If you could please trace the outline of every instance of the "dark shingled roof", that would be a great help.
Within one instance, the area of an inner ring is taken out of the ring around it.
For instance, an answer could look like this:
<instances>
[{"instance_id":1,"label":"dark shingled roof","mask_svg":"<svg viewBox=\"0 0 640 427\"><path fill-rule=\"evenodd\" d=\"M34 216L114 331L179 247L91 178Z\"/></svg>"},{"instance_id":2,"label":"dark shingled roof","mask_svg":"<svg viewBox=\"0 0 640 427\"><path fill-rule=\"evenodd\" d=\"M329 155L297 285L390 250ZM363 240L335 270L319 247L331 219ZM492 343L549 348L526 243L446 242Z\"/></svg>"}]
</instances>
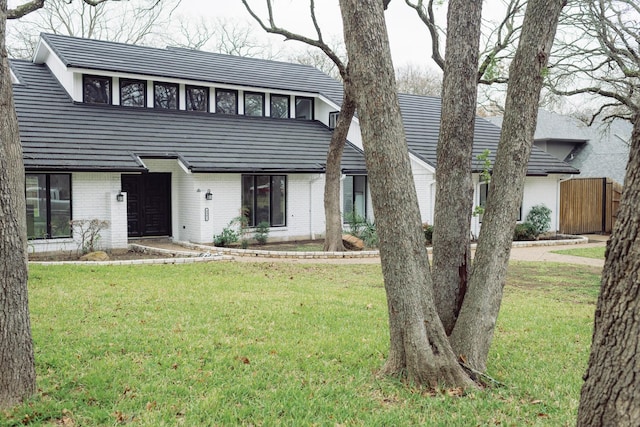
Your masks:
<instances>
[{"instance_id":1,"label":"dark shingled roof","mask_svg":"<svg viewBox=\"0 0 640 427\"><path fill-rule=\"evenodd\" d=\"M407 140L410 151L418 157L435 167L436 161L436 150L439 133L441 110L441 102L440 98L404 94L400 94L400 102ZM489 159L494 163L501 129L481 117L476 117L473 152L473 168L476 173L482 171L483 165L477 158L486 149L490 150ZM544 151L534 146L531 152L527 171L527 175L542 176L550 174L575 174L579 171Z\"/></svg>"},{"instance_id":2,"label":"dark shingled roof","mask_svg":"<svg viewBox=\"0 0 640 427\"><path fill-rule=\"evenodd\" d=\"M25 168L29 170L116 171L141 171L145 169L138 158L179 158L192 172L323 172L331 131L320 122L303 120L262 118L181 111L94 105L73 102L46 66L23 61L12 61L12 67L22 83L14 85L14 95L19 121ZM345 172L365 172L364 156L354 145L347 144L343 158L342 167Z\"/></svg>"},{"instance_id":3,"label":"dark shingled roof","mask_svg":"<svg viewBox=\"0 0 640 427\"><path fill-rule=\"evenodd\" d=\"M319 123L216 115L208 113L178 112L71 104L64 93L65 100L39 96L39 91L56 93L56 98L60 98L61 87L48 88L49 83L35 83L40 77L34 77L32 93L17 86L17 99L29 93L30 98L19 99L20 125L24 146L42 150L50 146L54 134L61 149L76 151L87 147L91 153L104 148L114 162L105 159L95 167L107 169L129 157L129 168L135 160L131 151L183 156L194 171L207 171L272 168L291 168L294 164L301 170L317 170L327 155L320 152L328 145L328 130ZM162 49L43 33L42 38L56 53L67 67L73 67L199 81L204 83L236 85L275 90L296 91L323 95L340 106L342 98L342 84L316 69L305 65L225 55L178 48ZM409 150L418 158L435 167L441 108L439 98L401 94L400 101ZM486 149L490 150L490 160L494 160L501 129L483 119L477 117L475 128L473 169L480 171L482 166L475 157ZM533 146L527 173L531 175L578 173L576 169ZM364 168L359 152L349 145L342 166L347 170L360 170ZM55 113L37 114L44 106L28 106L33 102L45 102L46 98L55 103ZM14 68L18 74L29 68L26 64L16 62ZM65 153L55 161L68 160ZM25 166L30 164L25 151ZM45 80L50 81L53 76L46 74ZM62 106L73 111L61 112ZM53 167L54 157L47 157ZM50 135L36 137L39 132ZM38 72L45 74L41 66Z\"/></svg>"},{"instance_id":4,"label":"dark shingled roof","mask_svg":"<svg viewBox=\"0 0 640 427\"><path fill-rule=\"evenodd\" d=\"M163 49L104 41L49 34L41 34L42 38L60 58L67 67L84 68L95 70L129 73L161 77L192 80L209 83L236 85L265 89L306 92L312 94L323 94L340 106L342 98L342 84L312 66L292 63L220 54L181 48L170 48Z\"/></svg>"}]
</instances>

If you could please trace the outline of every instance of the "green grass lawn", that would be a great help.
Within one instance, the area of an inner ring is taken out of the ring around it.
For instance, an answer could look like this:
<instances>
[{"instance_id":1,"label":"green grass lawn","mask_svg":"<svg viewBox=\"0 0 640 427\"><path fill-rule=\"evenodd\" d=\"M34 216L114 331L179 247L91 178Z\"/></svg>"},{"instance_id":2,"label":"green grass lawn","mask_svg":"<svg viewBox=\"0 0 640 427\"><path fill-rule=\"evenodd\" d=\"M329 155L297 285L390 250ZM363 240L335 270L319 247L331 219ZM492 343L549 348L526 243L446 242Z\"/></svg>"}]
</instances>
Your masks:
<instances>
[{"instance_id":1,"label":"green grass lawn","mask_svg":"<svg viewBox=\"0 0 640 427\"><path fill-rule=\"evenodd\" d=\"M239 263L216 262L206 264L131 266L31 266L29 287L38 379L38 395L20 407L0 413L0 425L147 426L306 425L331 426L379 426L574 425L582 376L586 366L600 272L581 266L517 263L512 266L487 372L506 386L453 397L444 392L434 394L376 375L388 352L387 310L379 265L334 265Z\"/></svg>"},{"instance_id":2,"label":"green grass lawn","mask_svg":"<svg viewBox=\"0 0 640 427\"><path fill-rule=\"evenodd\" d=\"M566 255L570 255L591 258L600 259L604 259L605 255L605 246L599 246L597 247L583 248L579 248L562 250L552 251L554 253Z\"/></svg>"}]
</instances>

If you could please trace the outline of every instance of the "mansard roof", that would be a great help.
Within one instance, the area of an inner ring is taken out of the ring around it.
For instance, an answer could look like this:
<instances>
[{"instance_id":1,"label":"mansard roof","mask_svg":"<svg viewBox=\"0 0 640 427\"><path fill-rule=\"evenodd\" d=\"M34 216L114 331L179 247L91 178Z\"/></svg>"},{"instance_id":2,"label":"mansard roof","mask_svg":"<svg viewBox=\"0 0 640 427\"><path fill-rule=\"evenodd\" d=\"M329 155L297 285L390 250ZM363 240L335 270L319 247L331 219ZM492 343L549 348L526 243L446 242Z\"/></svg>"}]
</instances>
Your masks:
<instances>
[{"instance_id":1,"label":"mansard roof","mask_svg":"<svg viewBox=\"0 0 640 427\"><path fill-rule=\"evenodd\" d=\"M73 102L46 66L24 61L12 61L12 66L22 83L14 85L15 104L18 115L26 170L113 171L144 171L144 158L177 158L192 172L223 172L274 173L281 172L324 173L327 151L332 132L320 122L305 120L262 118L183 111L86 104ZM365 172L363 153L352 145L347 143L343 158L342 166L344 172Z\"/></svg>"}]
</instances>

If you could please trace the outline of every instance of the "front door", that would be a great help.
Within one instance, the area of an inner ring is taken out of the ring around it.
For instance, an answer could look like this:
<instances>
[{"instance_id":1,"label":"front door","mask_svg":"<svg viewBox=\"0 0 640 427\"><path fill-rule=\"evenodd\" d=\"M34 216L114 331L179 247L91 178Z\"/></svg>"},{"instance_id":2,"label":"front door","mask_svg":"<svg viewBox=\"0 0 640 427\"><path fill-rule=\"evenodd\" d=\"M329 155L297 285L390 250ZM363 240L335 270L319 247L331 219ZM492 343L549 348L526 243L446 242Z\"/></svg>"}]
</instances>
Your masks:
<instances>
[{"instance_id":1,"label":"front door","mask_svg":"<svg viewBox=\"0 0 640 427\"><path fill-rule=\"evenodd\" d=\"M171 236L171 173L148 173L139 175L121 175L122 191L127 193L127 209L128 237L163 236Z\"/></svg>"}]
</instances>

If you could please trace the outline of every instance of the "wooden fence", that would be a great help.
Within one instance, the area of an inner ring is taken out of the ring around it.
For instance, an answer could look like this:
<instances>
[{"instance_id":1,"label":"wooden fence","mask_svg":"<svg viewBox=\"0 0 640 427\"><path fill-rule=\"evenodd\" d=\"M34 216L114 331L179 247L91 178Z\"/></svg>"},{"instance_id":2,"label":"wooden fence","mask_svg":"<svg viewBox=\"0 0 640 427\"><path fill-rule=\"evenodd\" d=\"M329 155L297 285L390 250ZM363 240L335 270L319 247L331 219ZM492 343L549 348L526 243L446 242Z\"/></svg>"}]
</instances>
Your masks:
<instances>
[{"instance_id":1,"label":"wooden fence","mask_svg":"<svg viewBox=\"0 0 640 427\"><path fill-rule=\"evenodd\" d=\"M579 178L562 182L560 186L560 232L564 234L610 233L613 228L619 206L620 196L622 192L622 185L609 178Z\"/></svg>"}]
</instances>

